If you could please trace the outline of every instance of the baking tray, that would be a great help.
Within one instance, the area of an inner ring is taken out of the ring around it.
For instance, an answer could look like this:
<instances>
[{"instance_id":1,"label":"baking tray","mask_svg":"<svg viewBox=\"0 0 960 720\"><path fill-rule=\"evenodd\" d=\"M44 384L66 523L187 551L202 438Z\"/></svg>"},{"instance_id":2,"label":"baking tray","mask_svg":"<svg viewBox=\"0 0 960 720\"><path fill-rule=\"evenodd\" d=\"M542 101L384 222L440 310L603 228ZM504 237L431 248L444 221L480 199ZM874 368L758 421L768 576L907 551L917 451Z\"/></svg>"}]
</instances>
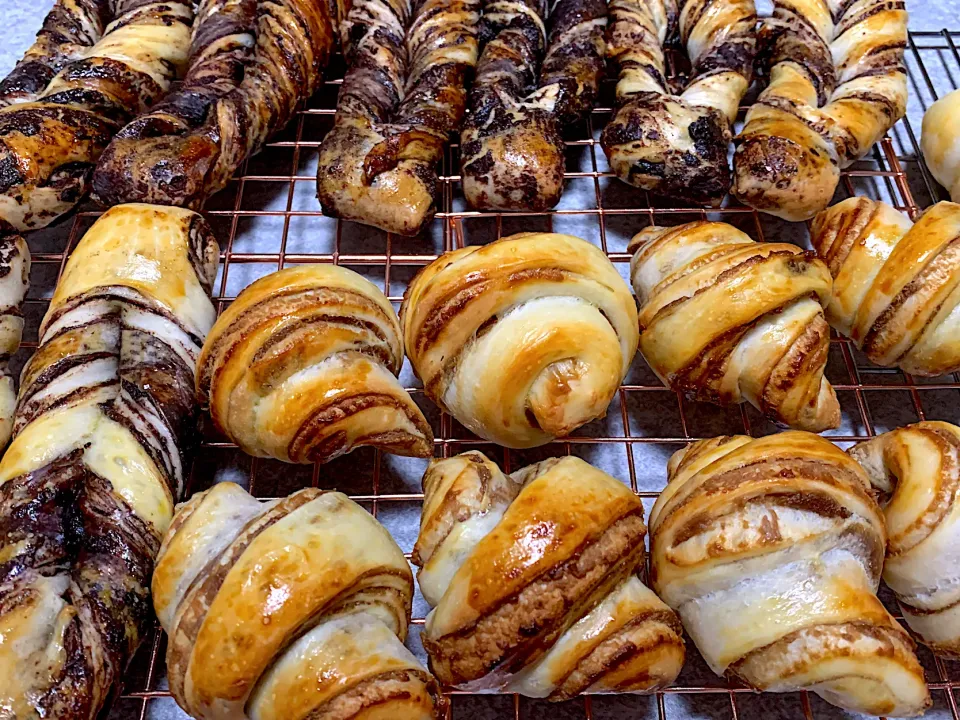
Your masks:
<instances>
[{"instance_id":1,"label":"baking tray","mask_svg":"<svg viewBox=\"0 0 960 720\"><path fill-rule=\"evenodd\" d=\"M567 191L552 213L500 214L468 211L460 189L456 143L446 153L442 167L440 213L423 236L412 240L322 216L314 193L318 146L332 122L344 62L337 57L321 90L263 152L247 161L225 190L210 200L205 212L221 244L221 264L213 292L220 311L250 282L281 267L303 263L337 263L357 271L384 289L397 308L412 275L443 251L527 230L566 232L600 245L627 280L629 268L628 240L648 224L674 225L702 218L728 221L757 239L807 243L807 228L762 215L729 200L717 211L671 205L624 184L611 175L597 138L610 113L613 81L605 81L601 105L583 126L570 134L567 145ZM758 436L778 430L750 407L721 408L691 401L665 389L638 355L605 418L579 429L574 436L535 450L509 451L479 440L425 398L407 363L401 377L433 426L438 457L477 448L487 453L509 471L550 456L573 453L620 479L639 494L648 513L665 480L666 458L689 441L721 434L744 433ZM783 718L814 720L855 717L831 706L813 694L760 695L711 673L689 641L687 662L675 686L651 696L592 696L556 705L511 695L452 693L450 717L459 720L653 720ZM422 499L420 481L426 462L362 449L325 466L293 466L246 456L214 433L204 418L187 487L188 495L221 481L236 481L261 499L282 496L305 486L337 487L368 508L389 530L408 555L416 538ZM914 215L942 194L918 156L919 119L931 101L960 83L960 33L912 33L907 58L910 74L910 113L869 156L844 173L837 199L854 194L883 199ZM923 379L872 366L848 341L833 337L827 373L843 406L842 427L826 434L843 447L880 432L925 418L960 422L960 383L956 376ZM34 264L25 312L25 340L13 363L17 371L36 347L38 327L68 253L99 213L88 204L58 225L30 236ZM109 718L165 720L186 717L168 694L164 659L165 639L158 627L149 633L126 674L121 695L106 713ZM938 660L922 647L919 652L935 704L926 717L959 720L960 664ZM428 607L418 592L409 647L424 660L418 636ZM883 601L899 617L892 595L883 588ZM682 63L671 61L673 75L682 75Z\"/></svg>"}]
</instances>

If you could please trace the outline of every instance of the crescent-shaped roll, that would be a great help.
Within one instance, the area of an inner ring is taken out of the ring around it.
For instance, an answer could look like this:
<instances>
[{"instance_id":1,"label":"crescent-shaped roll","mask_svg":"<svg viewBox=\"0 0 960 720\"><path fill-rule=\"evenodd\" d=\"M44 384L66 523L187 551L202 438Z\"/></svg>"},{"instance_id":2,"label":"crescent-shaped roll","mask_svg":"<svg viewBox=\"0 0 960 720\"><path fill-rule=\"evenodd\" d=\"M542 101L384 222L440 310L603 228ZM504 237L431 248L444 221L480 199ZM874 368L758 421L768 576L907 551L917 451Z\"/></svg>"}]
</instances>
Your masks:
<instances>
[{"instance_id":1,"label":"crescent-shaped roll","mask_svg":"<svg viewBox=\"0 0 960 720\"><path fill-rule=\"evenodd\" d=\"M734 156L734 195L747 205L790 221L808 220L825 208L834 195L842 170L863 157L907 111L907 77L903 54L907 44L907 13L905 0L774 0L773 16L765 20L760 31L761 63L768 68L769 83L747 113Z\"/></svg>"},{"instance_id":2,"label":"crescent-shaped roll","mask_svg":"<svg viewBox=\"0 0 960 720\"><path fill-rule=\"evenodd\" d=\"M649 692L669 685L678 675L685 656L678 617L636 577L645 557L643 507L630 488L576 457L551 458L507 476L480 452L471 452L431 463L423 479L424 503L420 534L412 556L424 596L433 607L421 638L440 681L471 691L504 691L559 701L587 692Z\"/></svg>"},{"instance_id":3,"label":"crescent-shaped roll","mask_svg":"<svg viewBox=\"0 0 960 720\"><path fill-rule=\"evenodd\" d=\"M220 483L180 506L162 545L153 579L154 607L169 640L166 659L170 691L182 709L198 720L313 720L324 717L339 720L439 720L446 706L436 681L403 645L410 619L414 580L403 554L388 533L369 513L340 493L307 488L282 499L261 503L233 483Z\"/></svg>"},{"instance_id":4,"label":"crescent-shaped roll","mask_svg":"<svg viewBox=\"0 0 960 720\"><path fill-rule=\"evenodd\" d=\"M87 191L93 167L115 133L125 123L161 99L187 60L194 10L192 1L111 0L103 3L92 0L59 0L47 18L51 28L68 27L75 42L50 46L53 37L43 30L34 46L0 89L0 229L30 230L42 228L74 207Z\"/></svg>"},{"instance_id":5,"label":"crescent-shaped roll","mask_svg":"<svg viewBox=\"0 0 960 720\"><path fill-rule=\"evenodd\" d=\"M365 445L401 455L431 457L433 450L433 432L417 405L396 379L404 359L400 326L392 305L377 287L353 271L334 265L312 264L288 268L261 278L245 289L220 317L207 338L197 367L197 395L201 406L208 407L215 425L248 454L297 463L325 462Z\"/></svg>"},{"instance_id":6,"label":"crescent-shaped roll","mask_svg":"<svg viewBox=\"0 0 960 720\"><path fill-rule=\"evenodd\" d=\"M757 439L739 435L698 441L675 453L668 463L668 483L651 512L651 577L654 590L680 615L684 626L713 672L735 676L757 690L784 692L805 689L844 709L876 715L918 716L932 703L912 640L876 597L883 562L886 534L883 514L871 494L869 482L861 466L831 443L808 432L786 432Z\"/></svg>"},{"instance_id":7,"label":"crescent-shaped roll","mask_svg":"<svg viewBox=\"0 0 960 720\"><path fill-rule=\"evenodd\" d=\"M601 134L600 141L614 174L625 183L670 197L716 206L728 193L731 182L728 152L740 103L750 84L756 47L756 10L754 0L611 0L607 57L619 68L615 113ZM691 61L690 82L676 95L668 89L665 46L677 34Z\"/></svg>"},{"instance_id":8,"label":"crescent-shaped roll","mask_svg":"<svg viewBox=\"0 0 960 720\"><path fill-rule=\"evenodd\" d=\"M145 634L151 630L150 583L155 558L184 484L185 450L194 426L193 374L202 339L216 317L208 294L216 273L219 252L210 228L199 214L183 209L129 204L110 209L93 224L70 255L39 331L39 347L23 372L12 441L0 464L0 715L11 720L50 718L94 720L111 695Z\"/></svg>"},{"instance_id":9,"label":"crescent-shaped roll","mask_svg":"<svg viewBox=\"0 0 960 720\"><path fill-rule=\"evenodd\" d=\"M960 370L960 205L943 201L928 209L915 223L888 204L860 197L843 201L818 215L811 226L811 242L834 276L832 298L826 306L827 319L834 328L851 339L876 365L899 367L909 373L922 376L937 376Z\"/></svg>"},{"instance_id":10,"label":"crescent-shaped roll","mask_svg":"<svg viewBox=\"0 0 960 720\"><path fill-rule=\"evenodd\" d=\"M931 105L923 115L922 124L921 147L924 159L934 178L950 192L951 199L955 202L960 201L960 132L955 121L960 111L960 90L955 90L941 98Z\"/></svg>"},{"instance_id":11,"label":"crescent-shaped roll","mask_svg":"<svg viewBox=\"0 0 960 720\"><path fill-rule=\"evenodd\" d=\"M20 345L24 324L22 305L28 288L31 256L26 242L20 235L0 236L0 450L5 448L10 439L17 396L15 380L9 369L9 361Z\"/></svg>"},{"instance_id":12,"label":"crescent-shaped roll","mask_svg":"<svg viewBox=\"0 0 960 720\"><path fill-rule=\"evenodd\" d=\"M847 452L862 465L881 500L889 536L883 578L896 594L908 625L921 640L938 654L952 658L960 657L960 500L960 428L948 423L927 421L897 429L856 445Z\"/></svg>"},{"instance_id":13,"label":"crescent-shaped roll","mask_svg":"<svg viewBox=\"0 0 960 720\"><path fill-rule=\"evenodd\" d=\"M839 426L840 408L834 390L824 375L829 348L829 329L822 306L830 295L831 279L825 264L793 245L784 243L757 243L741 231L725 223L695 222L671 228L648 227L630 242L632 282L640 304L640 350L650 366L667 387L687 393L698 399L725 405L747 401L771 419L798 429L818 431Z\"/></svg>"},{"instance_id":14,"label":"crescent-shaped roll","mask_svg":"<svg viewBox=\"0 0 960 720\"><path fill-rule=\"evenodd\" d=\"M576 237L549 233L520 233L481 247L475 245L446 253L422 270L407 288L400 314L407 354L429 397L475 434L508 447L525 448L544 444L604 415L637 351L636 305L618 272L599 248Z\"/></svg>"}]
</instances>

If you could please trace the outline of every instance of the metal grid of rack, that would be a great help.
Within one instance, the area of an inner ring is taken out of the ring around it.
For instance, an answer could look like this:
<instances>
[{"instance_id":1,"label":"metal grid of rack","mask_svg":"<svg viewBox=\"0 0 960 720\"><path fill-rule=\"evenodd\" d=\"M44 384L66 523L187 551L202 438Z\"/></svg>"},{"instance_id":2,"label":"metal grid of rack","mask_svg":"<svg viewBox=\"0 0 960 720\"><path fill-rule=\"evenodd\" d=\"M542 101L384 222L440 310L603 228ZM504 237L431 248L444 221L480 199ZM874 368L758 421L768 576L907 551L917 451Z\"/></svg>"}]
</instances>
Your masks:
<instances>
[{"instance_id":1,"label":"metal grid of rack","mask_svg":"<svg viewBox=\"0 0 960 720\"><path fill-rule=\"evenodd\" d=\"M501 215L467 210L460 189L456 143L447 151L442 168L442 195L436 220L422 237L411 240L323 217L314 196L318 144L331 124L343 65L332 67L322 90L262 153L246 162L228 188L210 201L206 213L222 245L221 267L214 291L220 311L251 281L278 268L301 263L337 263L356 270L381 287L397 306L411 276L445 250L489 241L521 230L548 230L580 236L602 247L626 279L629 259L625 246L632 235L649 224L674 225L704 217L737 225L756 239L806 242L806 228L763 216L730 200L715 210L675 206L620 183L609 171L597 138L610 113L609 100L569 140L567 148L567 192L553 212ZM720 408L691 401L663 388L639 355L605 418L582 428L569 438L533 451L508 451L477 439L424 397L407 364L401 377L434 427L437 455L447 456L478 447L510 470L553 455L574 453L622 480L640 495L648 512L665 481L666 458L688 441L720 434L766 434L778 430L750 407ZM819 720L849 716L810 694L760 695L712 674L689 641L687 665L675 686L653 696L594 696L552 706L511 695L492 696L452 693L451 718L551 718L558 720L801 718ZM422 498L419 482L426 463L421 460L385 456L366 448L325 466L291 466L247 457L203 425L188 486L188 494L225 480L239 482L260 498L282 496L306 485L340 488L377 515L408 554L415 540ZM918 157L919 116L932 99L960 81L960 33L912 33L908 54L913 112L863 161L844 173L839 195L861 194L884 199L915 216L941 192ZM941 419L960 423L960 377L923 379L872 366L847 340L833 337L827 374L842 401L843 423L830 437L842 446L890 428L924 419ZM26 317L26 339L14 365L21 365L36 346L38 325L69 252L98 214L94 208L83 208L71 218L31 237L34 261ZM163 633L157 628L143 645L126 676L123 691L110 710L111 718L184 718L167 691ZM919 649L935 703L928 717L960 719L960 664L941 661ZM417 635L428 608L419 594L415 600L411 648L423 658ZM882 597L898 616L890 596Z\"/></svg>"}]
</instances>

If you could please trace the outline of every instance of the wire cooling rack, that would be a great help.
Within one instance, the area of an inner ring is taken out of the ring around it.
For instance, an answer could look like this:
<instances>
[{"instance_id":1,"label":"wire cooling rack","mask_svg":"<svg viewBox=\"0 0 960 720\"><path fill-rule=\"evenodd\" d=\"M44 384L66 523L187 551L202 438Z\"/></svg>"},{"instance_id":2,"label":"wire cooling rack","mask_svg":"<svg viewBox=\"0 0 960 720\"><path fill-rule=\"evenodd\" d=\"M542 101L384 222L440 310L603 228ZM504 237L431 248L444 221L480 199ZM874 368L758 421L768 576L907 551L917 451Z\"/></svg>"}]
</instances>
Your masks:
<instances>
[{"instance_id":1,"label":"wire cooling rack","mask_svg":"<svg viewBox=\"0 0 960 720\"><path fill-rule=\"evenodd\" d=\"M672 205L623 184L611 175L597 140L609 116L613 82L606 82L604 103L582 127L571 133L567 147L567 190L554 212L507 214L469 212L461 193L456 143L447 151L442 168L440 213L422 237L411 240L323 217L314 195L318 145L331 125L343 66L338 57L323 88L263 152L247 161L227 188L210 201L206 213L222 245L221 263L214 293L220 311L252 280L285 266L303 263L336 263L355 270L380 286L397 306L412 275L444 251L525 230L567 232L601 246L626 279L630 260L625 248L631 236L649 224L673 225L704 218L727 221L759 240L786 240L807 244L807 228L761 215L732 201L715 211ZM549 456L574 453L629 484L641 497L648 512L665 481L666 458L689 441L721 434L745 433L758 436L777 430L750 407L720 408L691 401L665 390L639 355L605 418L579 429L574 436L532 451L508 451L477 439L425 398L407 364L401 377L433 426L439 457L477 448L487 453L509 471ZM513 696L452 693L452 719L587 720L799 718L818 720L850 717L811 694L760 695L712 674L689 641L687 663L675 686L653 696L593 696L555 705ZM365 448L325 466L294 466L250 458L214 434L204 418L188 486L188 494L225 480L238 482L260 498L280 497L304 486L337 487L371 510L409 555L417 533L422 496L419 485L426 461L388 456ZM837 199L855 194L883 199L915 216L942 193L919 158L919 118L931 101L960 82L960 33L912 33L908 54L911 114L863 161L844 173ZM940 419L960 423L960 383L956 376L924 379L871 365L847 340L833 338L827 372L844 410L842 426L828 435L843 447L879 432L922 419ZM57 226L30 236L34 261L27 304L25 341L14 362L19 368L36 346L37 330L68 253L99 213L87 206ZM147 637L125 677L122 693L112 706L108 717L164 719L185 717L167 692L164 634L157 629ZM927 717L959 719L960 664L940 661L923 648L918 649L935 702ZM418 593L409 647L423 659L418 634L428 607ZM893 613L900 615L888 591L881 595Z\"/></svg>"}]
</instances>

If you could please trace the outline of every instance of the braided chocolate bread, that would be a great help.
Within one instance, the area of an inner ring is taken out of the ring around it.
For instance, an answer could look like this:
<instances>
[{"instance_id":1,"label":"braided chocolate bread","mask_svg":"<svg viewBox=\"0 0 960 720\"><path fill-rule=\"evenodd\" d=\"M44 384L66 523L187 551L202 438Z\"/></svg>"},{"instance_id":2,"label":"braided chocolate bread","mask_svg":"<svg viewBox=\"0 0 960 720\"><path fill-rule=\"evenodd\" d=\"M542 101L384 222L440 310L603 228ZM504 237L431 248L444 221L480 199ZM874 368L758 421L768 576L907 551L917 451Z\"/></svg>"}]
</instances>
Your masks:
<instances>
[{"instance_id":1,"label":"braided chocolate bread","mask_svg":"<svg viewBox=\"0 0 960 720\"><path fill-rule=\"evenodd\" d=\"M903 56L907 41L907 12L904 0L774 0L774 15L764 22L761 32L764 65L769 66L769 84L747 114L745 126L737 139L733 192L739 200L759 210L793 221L808 220L828 205L836 190L841 170L865 155L906 112L907 82Z\"/></svg>"},{"instance_id":2,"label":"braided chocolate bread","mask_svg":"<svg viewBox=\"0 0 960 720\"><path fill-rule=\"evenodd\" d=\"M461 171L463 191L469 205L474 209L543 211L557 204L563 189L565 160L562 130L585 120L594 106L604 65L604 29L607 23L604 0L557 0L549 8L547 0L486 0L480 29L483 47L469 101L470 110L461 133Z\"/></svg>"},{"instance_id":3,"label":"braided chocolate bread","mask_svg":"<svg viewBox=\"0 0 960 720\"><path fill-rule=\"evenodd\" d=\"M17 234L0 238L0 450L6 447L11 435L17 396L15 380L10 371L9 364L11 357L18 350L22 337L23 326L22 305L29 285L30 255L26 241Z\"/></svg>"},{"instance_id":4,"label":"braided chocolate bread","mask_svg":"<svg viewBox=\"0 0 960 720\"><path fill-rule=\"evenodd\" d=\"M186 0L120 0L111 18L100 3L62 0L52 11L38 41L0 89L0 123L0 231L37 229L44 227L75 206L86 192L94 165L118 128L161 98L186 61L194 5ZM55 69L57 74L44 83Z\"/></svg>"},{"instance_id":5,"label":"braided chocolate bread","mask_svg":"<svg viewBox=\"0 0 960 720\"><path fill-rule=\"evenodd\" d=\"M189 210L127 204L110 210L91 227L69 258L40 330L40 347L25 368L14 424L14 439L0 463L0 678L0 705L6 717L22 720L48 717L93 720L107 700L152 621L150 583L154 560L184 484L183 446L194 425L193 372L204 334L214 322L215 312L208 293L216 271L218 249L206 221Z\"/></svg>"},{"instance_id":6,"label":"braided chocolate bread","mask_svg":"<svg viewBox=\"0 0 960 720\"><path fill-rule=\"evenodd\" d=\"M612 169L623 182L663 195L716 206L730 189L730 172L727 156L739 104L750 83L755 50L756 9L753 0L611 0L607 55L619 68L615 114L601 134L601 144ZM691 79L680 95L672 94L667 85L664 47L677 29L692 64Z\"/></svg>"},{"instance_id":7,"label":"braided chocolate bread","mask_svg":"<svg viewBox=\"0 0 960 720\"><path fill-rule=\"evenodd\" d=\"M318 196L325 214L371 225L406 236L417 235L434 216L438 187L437 167L451 134L459 128L466 107L466 89L476 63L479 0L355 0L345 24L345 49L350 66L340 90L334 126L322 143L317 176Z\"/></svg>"},{"instance_id":8,"label":"braided chocolate bread","mask_svg":"<svg viewBox=\"0 0 960 720\"><path fill-rule=\"evenodd\" d=\"M189 69L182 87L150 112L123 128L105 151L93 176L93 197L107 206L127 202L148 202L199 209L207 197L222 189L245 158L259 151L270 136L288 124L298 103L312 95L320 85L322 72L334 48L343 11L342 0L202 0L190 50Z\"/></svg>"}]
</instances>

